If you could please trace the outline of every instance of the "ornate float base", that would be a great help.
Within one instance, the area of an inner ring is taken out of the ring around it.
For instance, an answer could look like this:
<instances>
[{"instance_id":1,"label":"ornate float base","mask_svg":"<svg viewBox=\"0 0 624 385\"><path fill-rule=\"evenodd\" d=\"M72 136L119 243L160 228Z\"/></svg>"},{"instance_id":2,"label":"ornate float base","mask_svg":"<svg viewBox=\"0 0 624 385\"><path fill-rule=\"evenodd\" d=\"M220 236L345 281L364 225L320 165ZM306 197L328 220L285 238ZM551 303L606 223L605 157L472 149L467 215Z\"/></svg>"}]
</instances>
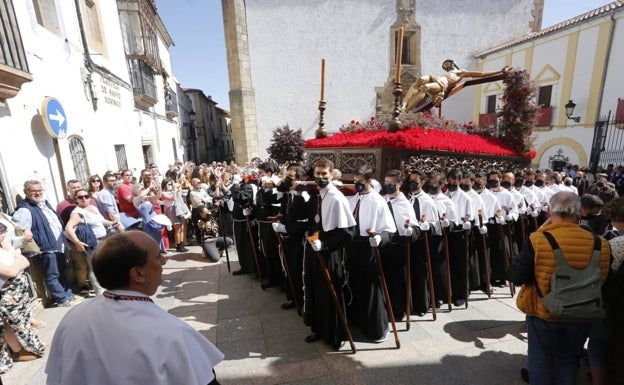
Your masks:
<instances>
[{"instance_id":1,"label":"ornate float base","mask_svg":"<svg viewBox=\"0 0 624 385\"><path fill-rule=\"evenodd\" d=\"M467 153L460 153L430 150L420 151L391 148L338 147L326 147L322 148L310 148L306 149L308 156L307 165L313 165L318 158L324 157L332 161L335 167L341 171L343 180L349 180L353 178L353 170L363 165L369 165L373 170L374 179L382 180L387 169L399 169L406 172L413 169L417 169L427 172L436 171L445 173L449 170L456 168L473 172L496 170L504 172L520 170L526 168L530 165L530 160L526 158Z\"/></svg>"}]
</instances>

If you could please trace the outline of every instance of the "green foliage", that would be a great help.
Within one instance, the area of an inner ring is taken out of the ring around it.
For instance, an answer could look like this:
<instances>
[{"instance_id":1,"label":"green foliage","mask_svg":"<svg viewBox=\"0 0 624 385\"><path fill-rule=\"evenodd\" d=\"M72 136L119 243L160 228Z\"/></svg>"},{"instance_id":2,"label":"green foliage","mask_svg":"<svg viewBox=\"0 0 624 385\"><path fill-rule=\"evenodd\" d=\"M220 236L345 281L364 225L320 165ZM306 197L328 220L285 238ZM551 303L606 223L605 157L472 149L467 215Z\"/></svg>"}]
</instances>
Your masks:
<instances>
[{"instance_id":1,"label":"green foliage","mask_svg":"<svg viewBox=\"0 0 624 385\"><path fill-rule=\"evenodd\" d=\"M305 140L303 139L301 129L293 130L287 125L281 127L277 127L273 132L271 143L267 150L270 157L280 164L302 161L304 156L305 146Z\"/></svg>"}]
</instances>

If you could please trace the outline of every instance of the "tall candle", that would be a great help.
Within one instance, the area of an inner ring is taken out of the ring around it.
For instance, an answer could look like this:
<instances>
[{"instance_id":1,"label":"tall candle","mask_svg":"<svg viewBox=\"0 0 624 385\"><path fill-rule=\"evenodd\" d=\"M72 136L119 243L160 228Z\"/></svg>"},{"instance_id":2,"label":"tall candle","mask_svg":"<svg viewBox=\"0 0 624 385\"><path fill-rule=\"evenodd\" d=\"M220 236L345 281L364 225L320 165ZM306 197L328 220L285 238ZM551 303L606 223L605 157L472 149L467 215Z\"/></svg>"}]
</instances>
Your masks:
<instances>
[{"instance_id":1,"label":"tall candle","mask_svg":"<svg viewBox=\"0 0 624 385\"><path fill-rule=\"evenodd\" d=\"M401 62L402 56L403 34L403 27L400 27L398 31L397 43L396 56L396 66L395 83L400 83Z\"/></svg>"},{"instance_id":2,"label":"tall candle","mask_svg":"<svg viewBox=\"0 0 624 385\"><path fill-rule=\"evenodd\" d=\"M326 59L322 58L321 63L321 82L320 101L322 102L324 101L325 81L325 60Z\"/></svg>"}]
</instances>

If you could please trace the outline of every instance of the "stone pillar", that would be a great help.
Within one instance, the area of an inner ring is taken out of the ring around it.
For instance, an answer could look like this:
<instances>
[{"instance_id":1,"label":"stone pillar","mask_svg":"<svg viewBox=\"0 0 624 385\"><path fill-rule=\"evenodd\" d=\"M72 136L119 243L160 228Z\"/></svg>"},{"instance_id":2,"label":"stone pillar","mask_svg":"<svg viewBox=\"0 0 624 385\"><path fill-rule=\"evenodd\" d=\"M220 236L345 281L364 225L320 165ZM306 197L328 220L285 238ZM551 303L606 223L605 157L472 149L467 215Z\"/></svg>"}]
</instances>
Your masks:
<instances>
[{"instance_id":1,"label":"stone pillar","mask_svg":"<svg viewBox=\"0 0 624 385\"><path fill-rule=\"evenodd\" d=\"M235 147L235 155L236 163L243 164L258 155L258 134L256 122L255 94L252 85L251 78L245 4L245 0L222 0L222 9L223 15L230 89L229 94L230 101L231 125Z\"/></svg>"}]
</instances>

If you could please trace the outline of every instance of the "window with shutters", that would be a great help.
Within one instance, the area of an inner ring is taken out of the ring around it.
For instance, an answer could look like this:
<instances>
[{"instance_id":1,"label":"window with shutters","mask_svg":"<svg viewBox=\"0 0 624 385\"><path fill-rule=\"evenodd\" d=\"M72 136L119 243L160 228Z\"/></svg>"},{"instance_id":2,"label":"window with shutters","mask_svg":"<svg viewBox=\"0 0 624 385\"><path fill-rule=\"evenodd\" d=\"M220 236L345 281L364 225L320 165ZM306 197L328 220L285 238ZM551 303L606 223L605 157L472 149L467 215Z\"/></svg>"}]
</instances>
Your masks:
<instances>
[{"instance_id":1,"label":"window with shutters","mask_svg":"<svg viewBox=\"0 0 624 385\"><path fill-rule=\"evenodd\" d=\"M15 14L13 0L0 0L0 20L2 20L0 31L0 107L4 106L5 100L13 97L17 95L23 83L28 82L32 80L29 70L19 28Z\"/></svg>"}]
</instances>

